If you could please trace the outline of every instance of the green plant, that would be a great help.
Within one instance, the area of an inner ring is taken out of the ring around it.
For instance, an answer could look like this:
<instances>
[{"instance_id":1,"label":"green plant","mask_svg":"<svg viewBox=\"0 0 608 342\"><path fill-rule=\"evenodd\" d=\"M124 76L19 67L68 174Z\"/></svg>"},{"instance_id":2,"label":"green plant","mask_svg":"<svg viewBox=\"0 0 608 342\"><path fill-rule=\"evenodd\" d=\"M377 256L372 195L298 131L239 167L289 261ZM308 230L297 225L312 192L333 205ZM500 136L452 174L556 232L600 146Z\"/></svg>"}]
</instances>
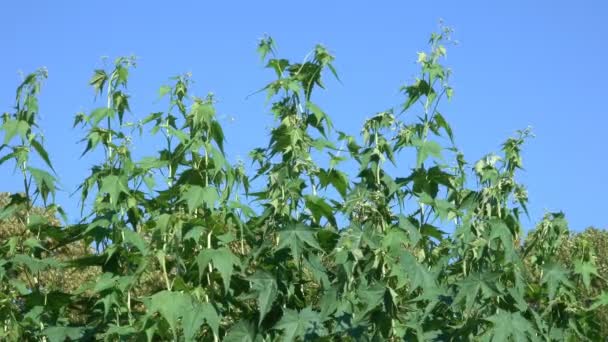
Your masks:
<instances>
[{"instance_id":1,"label":"green plant","mask_svg":"<svg viewBox=\"0 0 608 342\"><path fill-rule=\"evenodd\" d=\"M450 30L431 35L429 52L417 55L421 73L414 82L401 88L406 100L399 113L390 110L378 113L364 123L360 139L335 130L328 115L314 101L314 93L322 87L326 69L337 78L332 56L324 46L317 46L301 64L277 57L272 38L262 39L258 50L277 79L264 87L277 123L271 132L269 145L250 152L255 168L249 175L242 164L230 165L224 154L224 133L215 113L213 96L197 97L190 93L190 75L180 75L160 89L160 96L168 99L169 107L133 123L123 121L130 108L126 86L134 58L117 58L111 70L96 70L90 82L98 96L106 98L101 108L77 115L74 124L86 129L84 155L101 148L105 155L79 187L83 211L90 207L79 222L58 227L55 220L34 214L33 203L40 203L47 211L63 213L52 201L57 188L51 161L36 130L38 108L35 99L45 72L32 73L17 90L16 112L5 114L1 128L4 138L0 163L13 161L24 177L24 194L13 194L0 213L1 220L20 220L30 233L25 240L13 235L0 246L0 337L10 340L186 340L264 341L273 340L566 340L599 339L601 332L593 314L608 303L606 293L580 290L579 281L588 288L605 282L594 270L593 261L583 255L572 265L562 262L556 253L569 233L562 213L548 214L522 245L521 213L526 212L527 192L514 176L522 166L520 150L530 133L526 129L504 142L501 155L489 154L470 168L456 146L451 126L439 111L440 101L453 96L448 70L442 65ZM160 137L165 147L155 155L135 161L130 152L132 128ZM75 270L89 274L76 289L44 286L37 280L47 271L60 272ZM72 244L90 247L66 260L50 251ZM28 163L31 151L40 155L48 170L34 168ZM359 166L355 177L340 169L342 161L352 160ZM397 158L404 149L416 154L410 165ZM385 167L386 161L396 165L398 176L392 176Z\"/></svg>"}]
</instances>

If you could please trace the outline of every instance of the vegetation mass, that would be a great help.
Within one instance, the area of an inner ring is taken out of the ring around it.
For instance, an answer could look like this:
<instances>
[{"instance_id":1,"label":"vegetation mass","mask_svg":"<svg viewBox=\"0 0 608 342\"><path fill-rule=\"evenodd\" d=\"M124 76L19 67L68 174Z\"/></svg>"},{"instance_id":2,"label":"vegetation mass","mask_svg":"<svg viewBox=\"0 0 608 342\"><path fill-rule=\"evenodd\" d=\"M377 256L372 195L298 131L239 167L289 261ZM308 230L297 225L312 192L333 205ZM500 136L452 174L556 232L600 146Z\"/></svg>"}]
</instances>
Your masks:
<instances>
[{"instance_id":1,"label":"vegetation mass","mask_svg":"<svg viewBox=\"0 0 608 342\"><path fill-rule=\"evenodd\" d=\"M132 123L125 120L130 110L127 83L135 60L119 57L109 69L96 69L89 83L104 104L89 113L77 113L73 126L84 129L84 154L102 155L78 189L82 211L76 223L67 223L65 211L54 202L59 182L39 128L38 94L47 75L44 69L28 75L17 89L14 111L2 115L0 161L22 175L23 191L0 197L0 339L11 341L41 340L46 341L284 341L428 341L510 341L597 340L608 335L606 280L608 236L594 228L572 236L562 213L549 213L526 235L520 218L527 213L527 191L515 178L522 165L521 148L531 133L525 129L505 141L500 151L469 165L455 143L453 132L438 104L453 97L449 82L450 70L443 65L450 29L431 35L428 52L418 54L419 73L414 82L401 87L405 100L401 107L377 113L365 121L359 137L336 130L313 96L327 76L338 78L331 53L318 44L301 64L277 57L273 39L263 38L257 50L276 79L264 87L276 121L266 146L251 151L251 169L229 163L224 153L224 132L215 112L213 95L198 97L190 93L191 75L176 76L158 92L169 107ZM164 146L156 154L141 159L132 157L133 134L139 134Z\"/></svg>"}]
</instances>

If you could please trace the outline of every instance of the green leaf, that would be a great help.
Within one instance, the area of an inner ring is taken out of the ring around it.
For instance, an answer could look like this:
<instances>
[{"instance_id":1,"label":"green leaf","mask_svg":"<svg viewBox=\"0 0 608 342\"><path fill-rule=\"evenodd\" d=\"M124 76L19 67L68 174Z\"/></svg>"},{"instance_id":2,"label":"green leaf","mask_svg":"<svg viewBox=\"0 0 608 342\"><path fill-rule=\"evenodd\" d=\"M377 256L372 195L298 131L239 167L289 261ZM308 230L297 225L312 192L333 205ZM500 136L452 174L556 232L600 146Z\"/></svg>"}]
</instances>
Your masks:
<instances>
[{"instance_id":1,"label":"green leaf","mask_svg":"<svg viewBox=\"0 0 608 342\"><path fill-rule=\"evenodd\" d=\"M465 313L470 312L473 307L480 292L481 292L483 298L487 298L498 295L498 291L495 285L498 279L499 275L494 273L475 273L469 275L458 283L458 291L454 301L455 304L460 304L464 299L465 303ZM478 302L479 306L484 302Z\"/></svg>"},{"instance_id":2,"label":"green leaf","mask_svg":"<svg viewBox=\"0 0 608 342\"><path fill-rule=\"evenodd\" d=\"M190 114L192 117L194 125L194 128L202 128L204 123L210 123L215 115L215 108L209 103L197 102L192 105L192 109Z\"/></svg>"},{"instance_id":3,"label":"green leaf","mask_svg":"<svg viewBox=\"0 0 608 342\"><path fill-rule=\"evenodd\" d=\"M325 129L321 126L320 126L323 121L325 121L326 127L328 130L332 128L332 123L329 117L315 104L309 101L307 101L306 105L308 109L312 112L316 121L315 127L324 135L325 135Z\"/></svg>"},{"instance_id":4,"label":"green leaf","mask_svg":"<svg viewBox=\"0 0 608 342\"><path fill-rule=\"evenodd\" d=\"M2 128L4 131L4 140L3 144L7 144L11 141L14 136L18 134L22 139L25 139L27 132L29 128L29 124L25 121L13 119L11 119L3 123Z\"/></svg>"},{"instance_id":5,"label":"green leaf","mask_svg":"<svg viewBox=\"0 0 608 342\"><path fill-rule=\"evenodd\" d=\"M162 119L163 113L161 112L155 112L148 115L143 119L142 119L140 123L142 126L152 121L156 121L157 126L159 124L161 119Z\"/></svg>"},{"instance_id":6,"label":"green leaf","mask_svg":"<svg viewBox=\"0 0 608 342\"><path fill-rule=\"evenodd\" d=\"M403 252L400 258L400 264L402 268L398 271L403 273L403 268L407 274L409 278L412 290L420 288L424 291L429 291L433 290L437 287L436 282L435 276L430 272L426 266L419 263L413 255L408 252Z\"/></svg>"},{"instance_id":7,"label":"green leaf","mask_svg":"<svg viewBox=\"0 0 608 342\"><path fill-rule=\"evenodd\" d=\"M56 180L54 176L47 172L43 170L36 168L32 167L28 167L28 170L32 176L36 185L36 190L42 197L45 202L49 194L55 197L56 188L55 184Z\"/></svg>"},{"instance_id":8,"label":"green leaf","mask_svg":"<svg viewBox=\"0 0 608 342\"><path fill-rule=\"evenodd\" d=\"M493 323L493 327L489 331L492 341L518 341L525 342L529 341L537 335L531 323L527 320L518 312L512 313L501 311L500 312L489 317L487 320Z\"/></svg>"},{"instance_id":9,"label":"green leaf","mask_svg":"<svg viewBox=\"0 0 608 342\"><path fill-rule=\"evenodd\" d=\"M328 221L330 223L335 226L337 225L335 218L333 214L334 210L323 198L317 196L309 195L305 195L305 205L310 211L316 222L316 224L320 222L321 217L325 217Z\"/></svg>"},{"instance_id":10,"label":"green leaf","mask_svg":"<svg viewBox=\"0 0 608 342\"><path fill-rule=\"evenodd\" d=\"M330 287L330 281L328 277L328 271L322 262L320 257L315 254L311 254L304 258L303 259L303 263L307 269L311 272L312 277L318 282L325 288Z\"/></svg>"},{"instance_id":11,"label":"green leaf","mask_svg":"<svg viewBox=\"0 0 608 342\"><path fill-rule=\"evenodd\" d=\"M219 335L220 318L216 310L211 303L204 303L194 302L192 307L193 311L192 314L184 313L182 320L185 341L196 341L200 340L196 337L201 325L205 322L211 329L216 337ZM188 310L187 306L185 310Z\"/></svg>"},{"instance_id":12,"label":"green leaf","mask_svg":"<svg viewBox=\"0 0 608 342\"><path fill-rule=\"evenodd\" d=\"M294 341L298 338L305 340L311 340L324 336L326 332L318 312L313 311L311 308L307 307L299 312L291 309L285 309L281 320L273 328L283 331L283 341Z\"/></svg>"},{"instance_id":13,"label":"green leaf","mask_svg":"<svg viewBox=\"0 0 608 342\"><path fill-rule=\"evenodd\" d=\"M96 95L101 93L103 90L104 85L108 78L108 76L105 71L101 69L94 70L94 74L89 82L89 84L93 86Z\"/></svg>"},{"instance_id":14,"label":"green leaf","mask_svg":"<svg viewBox=\"0 0 608 342\"><path fill-rule=\"evenodd\" d=\"M264 318L271 308L278 294L278 288L276 280L270 273L259 270L247 279L252 282L251 283L252 290L256 293L258 308L260 314L258 323L260 326Z\"/></svg>"},{"instance_id":15,"label":"green leaf","mask_svg":"<svg viewBox=\"0 0 608 342\"><path fill-rule=\"evenodd\" d=\"M562 266L558 264L552 263L554 264L549 264L543 268L543 275L540 283L548 285L549 299L554 299L559 286L562 285L570 287L572 286L568 278L568 271Z\"/></svg>"},{"instance_id":16,"label":"green leaf","mask_svg":"<svg viewBox=\"0 0 608 342\"><path fill-rule=\"evenodd\" d=\"M236 323L233 327L229 329L227 333L222 340L225 342L254 342L256 338L256 332L255 325L245 320L241 320Z\"/></svg>"},{"instance_id":17,"label":"green leaf","mask_svg":"<svg viewBox=\"0 0 608 342\"><path fill-rule=\"evenodd\" d=\"M110 199L110 203L117 203L120 193L129 193L129 190L126 177L123 177L114 175L110 175L103 178L101 182L100 194L108 194Z\"/></svg>"},{"instance_id":18,"label":"green leaf","mask_svg":"<svg viewBox=\"0 0 608 342\"><path fill-rule=\"evenodd\" d=\"M273 53L275 48L276 48L274 41L271 36L267 36L262 39L260 39L257 50L258 54L259 54L262 61L265 59L268 53Z\"/></svg>"},{"instance_id":19,"label":"green leaf","mask_svg":"<svg viewBox=\"0 0 608 342\"><path fill-rule=\"evenodd\" d=\"M17 159L19 158L19 154L16 152L11 152L13 153L8 153L0 158L0 165L4 164L7 161L14 158Z\"/></svg>"},{"instance_id":20,"label":"green leaf","mask_svg":"<svg viewBox=\"0 0 608 342\"><path fill-rule=\"evenodd\" d=\"M216 310L210 303L203 303L199 302L189 295L184 293L165 291L161 291L145 299L146 306L149 311L149 315L157 312L166 320L176 337L178 327L183 328L184 338L187 341L195 341L201 326L206 322L217 337L219 333L219 324L220 320Z\"/></svg>"},{"instance_id":21,"label":"green leaf","mask_svg":"<svg viewBox=\"0 0 608 342\"><path fill-rule=\"evenodd\" d=\"M500 240L505 251L507 258L511 259L514 255L514 239L513 235L507 225L501 220L497 219L493 219L489 221L491 231L490 236L490 240L496 239Z\"/></svg>"},{"instance_id":22,"label":"green leaf","mask_svg":"<svg viewBox=\"0 0 608 342\"><path fill-rule=\"evenodd\" d=\"M166 94L170 93L172 89L171 87L167 85L164 85L160 87L159 92L159 98L161 98L165 96Z\"/></svg>"},{"instance_id":23,"label":"green leaf","mask_svg":"<svg viewBox=\"0 0 608 342\"><path fill-rule=\"evenodd\" d=\"M410 86L405 86L401 88L407 94L407 100L402 109L403 112L410 108L413 104L417 102L423 95L427 95L427 96L433 92L431 86L424 80L418 79L414 84Z\"/></svg>"},{"instance_id":24,"label":"green leaf","mask_svg":"<svg viewBox=\"0 0 608 342\"><path fill-rule=\"evenodd\" d=\"M118 279L118 277L114 276L112 273L106 272L97 277L93 283L92 281L92 286L91 290L95 293L99 293L108 289L115 287Z\"/></svg>"},{"instance_id":25,"label":"green leaf","mask_svg":"<svg viewBox=\"0 0 608 342\"><path fill-rule=\"evenodd\" d=\"M439 159L442 159L441 146L437 143L433 141L423 141L416 144L418 147L417 160L416 164L418 168L424 163L429 156L432 156Z\"/></svg>"},{"instance_id":26,"label":"green leaf","mask_svg":"<svg viewBox=\"0 0 608 342\"><path fill-rule=\"evenodd\" d=\"M148 254L148 249L147 244L143 238L136 232L130 229L126 228L122 229L124 236L124 241L125 243L129 243L136 247L141 253L145 255Z\"/></svg>"},{"instance_id":27,"label":"green leaf","mask_svg":"<svg viewBox=\"0 0 608 342\"><path fill-rule=\"evenodd\" d=\"M581 275L584 284L587 289L591 288L590 287L591 279L591 275L598 276L597 269L595 265L591 262L585 262L581 260L576 260L575 263L574 273Z\"/></svg>"},{"instance_id":28,"label":"green leaf","mask_svg":"<svg viewBox=\"0 0 608 342\"><path fill-rule=\"evenodd\" d=\"M182 201L186 201L187 206L189 211L192 212L203 205L205 205L210 208L213 208L215 204L219 197L218 193L216 188L210 186L206 187L202 187L197 185L192 185L187 187L187 190L182 194L181 199Z\"/></svg>"},{"instance_id":29,"label":"green leaf","mask_svg":"<svg viewBox=\"0 0 608 342\"><path fill-rule=\"evenodd\" d=\"M330 184L334 187L343 198L345 199L348 188L348 178L346 174L340 171L334 169L326 170L321 169L319 173L319 177L320 181L322 187L325 187Z\"/></svg>"},{"instance_id":30,"label":"green leaf","mask_svg":"<svg viewBox=\"0 0 608 342\"><path fill-rule=\"evenodd\" d=\"M130 109L128 100L129 96L120 91L115 91L112 96L113 100L113 104L115 109L118 114L119 122L121 126L123 123L123 117L125 112L130 112Z\"/></svg>"},{"instance_id":31,"label":"green leaf","mask_svg":"<svg viewBox=\"0 0 608 342\"><path fill-rule=\"evenodd\" d=\"M234 270L234 266L240 265L240 259L231 252L230 249L224 247L217 249L203 249L197 258L197 261L199 269L199 274L203 274L205 268L211 261L214 267L219 271L223 281L225 291L229 291L230 287L230 281Z\"/></svg>"},{"instance_id":32,"label":"green leaf","mask_svg":"<svg viewBox=\"0 0 608 342\"><path fill-rule=\"evenodd\" d=\"M590 307L589 310L594 310L602 306L608 306L608 292L604 291L600 295L595 298L593 303Z\"/></svg>"},{"instance_id":33,"label":"green leaf","mask_svg":"<svg viewBox=\"0 0 608 342\"><path fill-rule=\"evenodd\" d=\"M25 283L17 279L9 279L9 284L18 291L20 295L27 295L31 293L31 291ZM0 279L2 278L1 276Z\"/></svg>"},{"instance_id":34,"label":"green leaf","mask_svg":"<svg viewBox=\"0 0 608 342\"><path fill-rule=\"evenodd\" d=\"M439 127L443 128L446 133L451 141L453 142L454 141L453 137L453 133L451 128L447 121L445 119L440 113L436 112L433 117L436 125Z\"/></svg>"},{"instance_id":35,"label":"green leaf","mask_svg":"<svg viewBox=\"0 0 608 342\"><path fill-rule=\"evenodd\" d=\"M357 294L360 300L363 305L363 310L364 314L369 312L376 308L384 303L384 298L387 290L387 286L383 284L377 283L371 286L363 285L357 290Z\"/></svg>"},{"instance_id":36,"label":"green leaf","mask_svg":"<svg viewBox=\"0 0 608 342\"><path fill-rule=\"evenodd\" d=\"M222 153L224 152L224 143L225 139L222 127L221 126L217 121L213 120L211 123L210 130L211 135L213 139L217 144L219 148ZM216 165L217 168L220 165Z\"/></svg>"},{"instance_id":37,"label":"green leaf","mask_svg":"<svg viewBox=\"0 0 608 342\"><path fill-rule=\"evenodd\" d=\"M63 342L69 339L69 340L74 341L78 340L83 337L85 332L84 328L80 327L53 326L44 329L43 334L48 338L49 342Z\"/></svg>"},{"instance_id":38,"label":"green leaf","mask_svg":"<svg viewBox=\"0 0 608 342\"><path fill-rule=\"evenodd\" d=\"M132 326L125 325L121 326L113 325L115 324L110 324L108 329L107 329L103 335L106 341L111 341L113 337L119 336L118 337L124 336L123 340L124 339L128 339L128 337L138 333L138 329Z\"/></svg>"},{"instance_id":39,"label":"green leaf","mask_svg":"<svg viewBox=\"0 0 608 342\"><path fill-rule=\"evenodd\" d=\"M382 244L383 250L390 252L394 255L398 255L402 250L404 246L410 244L410 240L406 233L400 229L392 228L386 232L382 240Z\"/></svg>"},{"instance_id":40,"label":"green leaf","mask_svg":"<svg viewBox=\"0 0 608 342\"><path fill-rule=\"evenodd\" d=\"M138 161L137 164L138 166L146 170L150 170L151 169L164 167L168 165L168 163L166 160L162 160L154 157L145 157Z\"/></svg>"},{"instance_id":41,"label":"green leaf","mask_svg":"<svg viewBox=\"0 0 608 342\"><path fill-rule=\"evenodd\" d=\"M417 223L412 222L412 218L409 218L402 215L399 215L399 228L400 228L407 232L409 236L409 240L411 241L412 245L417 245L418 243L422 238L422 236L417 226Z\"/></svg>"},{"instance_id":42,"label":"green leaf","mask_svg":"<svg viewBox=\"0 0 608 342\"><path fill-rule=\"evenodd\" d=\"M89 117L89 121L91 122L92 126L98 126L101 121L109 117L112 118L114 115L114 110L111 108L104 107L100 107L92 111Z\"/></svg>"},{"instance_id":43,"label":"green leaf","mask_svg":"<svg viewBox=\"0 0 608 342\"><path fill-rule=\"evenodd\" d=\"M278 235L279 241L277 248L277 250L289 247L295 260L299 260L302 252L306 247L306 245L317 249L322 250L315 236L315 232L312 228L300 223L288 225L285 229L280 230Z\"/></svg>"},{"instance_id":44,"label":"green leaf","mask_svg":"<svg viewBox=\"0 0 608 342\"><path fill-rule=\"evenodd\" d=\"M31 140L31 144L39 155L47 165L54 173L55 171L50 160L49 156L47 152L41 144L35 139Z\"/></svg>"}]
</instances>

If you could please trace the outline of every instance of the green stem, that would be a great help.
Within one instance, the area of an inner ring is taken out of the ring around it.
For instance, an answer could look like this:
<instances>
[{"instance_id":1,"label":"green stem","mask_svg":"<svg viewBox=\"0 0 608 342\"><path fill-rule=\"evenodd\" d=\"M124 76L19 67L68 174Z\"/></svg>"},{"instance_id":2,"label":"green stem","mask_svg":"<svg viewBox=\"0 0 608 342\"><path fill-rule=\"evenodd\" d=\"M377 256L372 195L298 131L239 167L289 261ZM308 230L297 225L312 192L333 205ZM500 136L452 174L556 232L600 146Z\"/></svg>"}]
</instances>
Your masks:
<instances>
[{"instance_id":1,"label":"green stem","mask_svg":"<svg viewBox=\"0 0 608 342\"><path fill-rule=\"evenodd\" d=\"M107 147L107 162L109 163L112 157L113 152L111 146L110 146L112 141L111 126L111 119L109 115L107 117L107 125L108 135L109 133L106 149ZM112 81L110 81L108 85L107 96L107 108L109 111L112 107Z\"/></svg>"}]
</instances>

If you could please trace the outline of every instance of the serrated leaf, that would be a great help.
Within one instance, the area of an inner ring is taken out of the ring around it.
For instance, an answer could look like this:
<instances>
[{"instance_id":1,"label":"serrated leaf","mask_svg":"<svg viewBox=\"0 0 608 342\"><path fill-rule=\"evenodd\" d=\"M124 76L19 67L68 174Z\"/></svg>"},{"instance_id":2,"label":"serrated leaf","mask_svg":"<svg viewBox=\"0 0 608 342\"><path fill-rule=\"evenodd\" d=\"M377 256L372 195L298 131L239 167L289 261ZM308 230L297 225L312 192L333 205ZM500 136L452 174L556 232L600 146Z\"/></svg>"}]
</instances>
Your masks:
<instances>
[{"instance_id":1,"label":"serrated leaf","mask_svg":"<svg viewBox=\"0 0 608 342\"><path fill-rule=\"evenodd\" d=\"M298 338L305 340L315 339L325 335L326 333L318 312L313 311L311 308L307 307L299 312L291 309L285 309L281 320L273 328L283 331L283 341L294 341Z\"/></svg>"},{"instance_id":2,"label":"serrated leaf","mask_svg":"<svg viewBox=\"0 0 608 342\"><path fill-rule=\"evenodd\" d=\"M164 85L159 88L159 98L161 98L165 96L166 94L170 93L172 89L171 87L167 85Z\"/></svg>"},{"instance_id":3,"label":"serrated leaf","mask_svg":"<svg viewBox=\"0 0 608 342\"><path fill-rule=\"evenodd\" d=\"M412 222L411 218L406 217L400 214L399 219L399 228L400 228L407 232L409 236L409 240L411 241L412 245L417 245L418 243L422 238L422 236L420 232L418 227Z\"/></svg>"},{"instance_id":4,"label":"serrated leaf","mask_svg":"<svg viewBox=\"0 0 608 342\"><path fill-rule=\"evenodd\" d=\"M346 174L335 169L331 169L326 171L321 169L319 176L320 182L322 187L325 187L330 184L334 187L343 198L346 197L346 193L348 189L348 178Z\"/></svg>"},{"instance_id":5,"label":"serrated leaf","mask_svg":"<svg viewBox=\"0 0 608 342\"><path fill-rule=\"evenodd\" d=\"M215 204L219 197L217 190L213 187L210 186L206 187L202 187L197 185L193 185L188 187L186 191L182 194L181 199L182 201L186 201L187 206L189 211L192 212L203 205L205 205L210 208L213 208Z\"/></svg>"},{"instance_id":6,"label":"serrated leaf","mask_svg":"<svg viewBox=\"0 0 608 342\"><path fill-rule=\"evenodd\" d=\"M486 298L498 295L498 291L495 286L495 284L498 278L498 275L493 273L475 273L469 275L458 283L458 291L454 301L455 304L459 304L464 300L465 308L465 312L470 312L474 305L479 293L481 293L482 298ZM480 306L483 302L479 302Z\"/></svg>"},{"instance_id":7,"label":"serrated leaf","mask_svg":"<svg viewBox=\"0 0 608 342\"><path fill-rule=\"evenodd\" d=\"M552 263L554 264L549 264L543 268L543 275L541 281L542 284L547 286L548 288L549 299L554 299L558 288L561 285L571 287L571 283L568 279L568 271L562 266L558 264Z\"/></svg>"},{"instance_id":8,"label":"serrated leaf","mask_svg":"<svg viewBox=\"0 0 608 342\"><path fill-rule=\"evenodd\" d=\"M323 198L317 196L309 195L305 195L305 204L311 213L317 223L319 222L322 217L325 217L332 225L336 226L336 222L335 218L333 214L334 210Z\"/></svg>"},{"instance_id":9,"label":"serrated leaf","mask_svg":"<svg viewBox=\"0 0 608 342\"><path fill-rule=\"evenodd\" d=\"M451 141L453 142L454 141L453 137L453 133L451 128L447 121L445 119L440 113L436 112L434 115L434 120L437 126L443 128L446 133Z\"/></svg>"},{"instance_id":10,"label":"serrated leaf","mask_svg":"<svg viewBox=\"0 0 608 342\"><path fill-rule=\"evenodd\" d=\"M224 143L225 139L222 127L217 121L213 120L211 123L210 128L210 132L213 139L217 144L219 148L222 153L224 152ZM216 165L217 168L220 165Z\"/></svg>"},{"instance_id":11,"label":"serrated leaf","mask_svg":"<svg viewBox=\"0 0 608 342\"><path fill-rule=\"evenodd\" d=\"M189 295L184 293L165 291L161 291L143 300L150 314L157 312L166 320L175 336L177 336L177 332L179 327L183 328L184 339L187 341L194 341L202 324L206 322L211 328L216 337L219 333L219 324L220 320L216 310L210 303L203 303L199 302Z\"/></svg>"},{"instance_id":12,"label":"serrated leaf","mask_svg":"<svg viewBox=\"0 0 608 342\"><path fill-rule=\"evenodd\" d=\"M129 243L136 247L141 253L145 255L148 253L148 249L147 244L143 238L136 232L130 229L125 228L123 231L124 237L124 241L125 243Z\"/></svg>"},{"instance_id":13,"label":"serrated leaf","mask_svg":"<svg viewBox=\"0 0 608 342\"><path fill-rule=\"evenodd\" d=\"M378 283L371 286L364 285L360 287L357 291L357 295L359 299L363 305L363 312L364 314L374 309L380 305L384 304L384 299L387 289L386 285Z\"/></svg>"},{"instance_id":14,"label":"serrated leaf","mask_svg":"<svg viewBox=\"0 0 608 342\"><path fill-rule=\"evenodd\" d=\"M279 243L276 250L289 247L295 260L299 260L303 250L308 246L312 247L319 250L322 250L315 236L315 232L312 228L300 223L287 225L287 227L279 231Z\"/></svg>"},{"instance_id":15,"label":"serrated leaf","mask_svg":"<svg viewBox=\"0 0 608 342\"><path fill-rule=\"evenodd\" d=\"M48 327L44 329L43 334L47 337L49 342L63 342L69 339L69 340L76 341L83 337L85 332L84 328L80 327L53 326L52 327Z\"/></svg>"},{"instance_id":16,"label":"serrated leaf","mask_svg":"<svg viewBox=\"0 0 608 342\"><path fill-rule=\"evenodd\" d=\"M227 248L223 247L218 249L205 249L198 255L197 260L199 270L199 274L203 274L204 268L211 262L213 263L213 267L219 271L223 281L225 291L229 291L230 287L230 281L234 270L234 266L240 265L240 259L236 256Z\"/></svg>"},{"instance_id":17,"label":"serrated leaf","mask_svg":"<svg viewBox=\"0 0 608 342\"><path fill-rule=\"evenodd\" d=\"M56 178L46 171L36 168L32 167L28 167L28 170L32 176L36 185L36 191L39 192L45 202L49 195L55 197L56 187Z\"/></svg>"},{"instance_id":18,"label":"serrated leaf","mask_svg":"<svg viewBox=\"0 0 608 342\"><path fill-rule=\"evenodd\" d=\"M38 154L54 173L55 171L50 160L49 156L47 152L41 144L35 139L34 138L31 142L32 147L34 147L34 148Z\"/></svg>"},{"instance_id":19,"label":"serrated leaf","mask_svg":"<svg viewBox=\"0 0 608 342\"><path fill-rule=\"evenodd\" d=\"M112 118L114 115L114 110L111 108L104 107L100 107L92 111L90 115L89 116L89 122L90 122L92 126L98 126L100 122L104 119L109 118L107 117Z\"/></svg>"},{"instance_id":20,"label":"serrated leaf","mask_svg":"<svg viewBox=\"0 0 608 342\"><path fill-rule=\"evenodd\" d=\"M108 194L110 199L110 203L117 203L120 193L128 193L129 191L126 178L114 175L110 175L103 178L101 182L100 193L103 194Z\"/></svg>"},{"instance_id":21,"label":"serrated leaf","mask_svg":"<svg viewBox=\"0 0 608 342\"><path fill-rule=\"evenodd\" d=\"M422 141L417 144L418 148L417 155L416 167L419 168L426 160L430 156L440 159L442 159L441 146L437 143L433 141Z\"/></svg>"},{"instance_id":22,"label":"serrated leaf","mask_svg":"<svg viewBox=\"0 0 608 342\"><path fill-rule=\"evenodd\" d=\"M114 337L119 336L124 336L126 337L131 336L137 333L138 331L135 327L126 325L120 326L115 325L110 323L109 327L102 336L104 336L107 341L111 341L113 336Z\"/></svg>"},{"instance_id":23,"label":"serrated leaf","mask_svg":"<svg viewBox=\"0 0 608 342\"><path fill-rule=\"evenodd\" d=\"M526 342L531 340L537 334L530 322L524 318L519 312L512 313L502 311L486 319L494 324L488 333L491 337L491 341L517 341Z\"/></svg>"},{"instance_id":24,"label":"serrated leaf","mask_svg":"<svg viewBox=\"0 0 608 342\"><path fill-rule=\"evenodd\" d=\"M402 268L399 272L405 271L407 274L411 285L411 289L414 290L420 288L424 291L429 291L433 290L437 287L435 276L430 272L426 266L419 263L413 255L408 252L402 252L400 259L400 264Z\"/></svg>"},{"instance_id":25,"label":"serrated leaf","mask_svg":"<svg viewBox=\"0 0 608 342\"><path fill-rule=\"evenodd\" d=\"M264 318L271 308L277 296L278 290L276 279L268 272L259 270L247 279L251 282L252 291L253 289L256 294L258 309L260 314L258 323L260 326Z\"/></svg>"},{"instance_id":26,"label":"serrated leaf","mask_svg":"<svg viewBox=\"0 0 608 342\"><path fill-rule=\"evenodd\" d=\"M8 144L12 139L15 135L19 135L23 139L25 139L26 134L29 127L28 123L26 121L11 119L2 124L2 128L4 131L4 139L3 144Z\"/></svg>"},{"instance_id":27,"label":"serrated leaf","mask_svg":"<svg viewBox=\"0 0 608 342\"><path fill-rule=\"evenodd\" d=\"M96 95L101 93L105 84L106 80L107 82L108 77L105 71L101 69L98 69L94 71L94 75L92 77L89 82L89 84L93 86Z\"/></svg>"},{"instance_id":28,"label":"serrated leaf","mask_svg":"<svg viewBox=\"0 0 608 342\"><path fill-rule=\"evenodd\" d=\"M145 157L138 161L137 164L138 166L146 170L150 170L151 169L164 167L168 165L168 163L166 160L162 160L154 157Z\"/></svg>"},{"instance_id":29,"label":"serrated leaf","mask_svg":"<svg viewBox=\"0 0 608 342\"><path fill-rule=\"evenodd\" d=\"M11 259L14 263L23 265L27 267L34 275L49 268L59 268L63 266L63 263L53 258L48 258L42 259L34 258L28 255L21 254L17 254Z\"/></svg>"},{"instance_id":30,"label":"serrated leaf","mask_svg":"<svg viewBox=\"0 0 608 342\"><path fill-rule=\"evenodd\" d=\"M241 320L230 328L226 334L223 339L224 342L254 342L256 338L256 332L255 325L245 320Z\"/></svg>"},{"instance_id":31,"label":"serrated leaf","mask_svg":"<svg viewBox=\"0 0 608 342\"><path fill-rule=\"evenodd\" d=\"M589 310L594 310L602 306L608 306L608 292L604 291L601 294L595 298L593 303L590 307Z\"/></svg>"},{"instance_id":32,"label":"serrated leaf","mask_svg":"<svg viewBox=\"0 0 608 342\"><path fill-rule=\"evenodd\" d=\"M383 250L387 251L393 254L393 255L397 255L401 252L405 245L410 244L410 240L406 233L400 229L393 228L387 231L384 236L382 240L382 246Z\"/></svg>"},{"instance_id":33,"label":"serrated leaf","mask_svg":"<svg viewBox=\"0 0 608 342\"><path fill-rule=\"evenodd\" d=\"M576 260L574 266L574 272L582 276L583 283L588 290L591 284L591 275L598 276L597 267L592 263L587 261L587 262L580 260Z\"/></svg>"},{"instance_id":34,"label":"serrated leaf","mask_svg":"<svg viewBox=\"0 0 608 342\"><path fill-rule=\"evenodd\" d=\"M513 236L510 230L506 224L501 220L497 219L493 219L489 221L491 231L490 234L490 240L495 239L499 239L505 251L507 258L512 258L514 254L514 245Z\"/></svg>"}]
</instances>

